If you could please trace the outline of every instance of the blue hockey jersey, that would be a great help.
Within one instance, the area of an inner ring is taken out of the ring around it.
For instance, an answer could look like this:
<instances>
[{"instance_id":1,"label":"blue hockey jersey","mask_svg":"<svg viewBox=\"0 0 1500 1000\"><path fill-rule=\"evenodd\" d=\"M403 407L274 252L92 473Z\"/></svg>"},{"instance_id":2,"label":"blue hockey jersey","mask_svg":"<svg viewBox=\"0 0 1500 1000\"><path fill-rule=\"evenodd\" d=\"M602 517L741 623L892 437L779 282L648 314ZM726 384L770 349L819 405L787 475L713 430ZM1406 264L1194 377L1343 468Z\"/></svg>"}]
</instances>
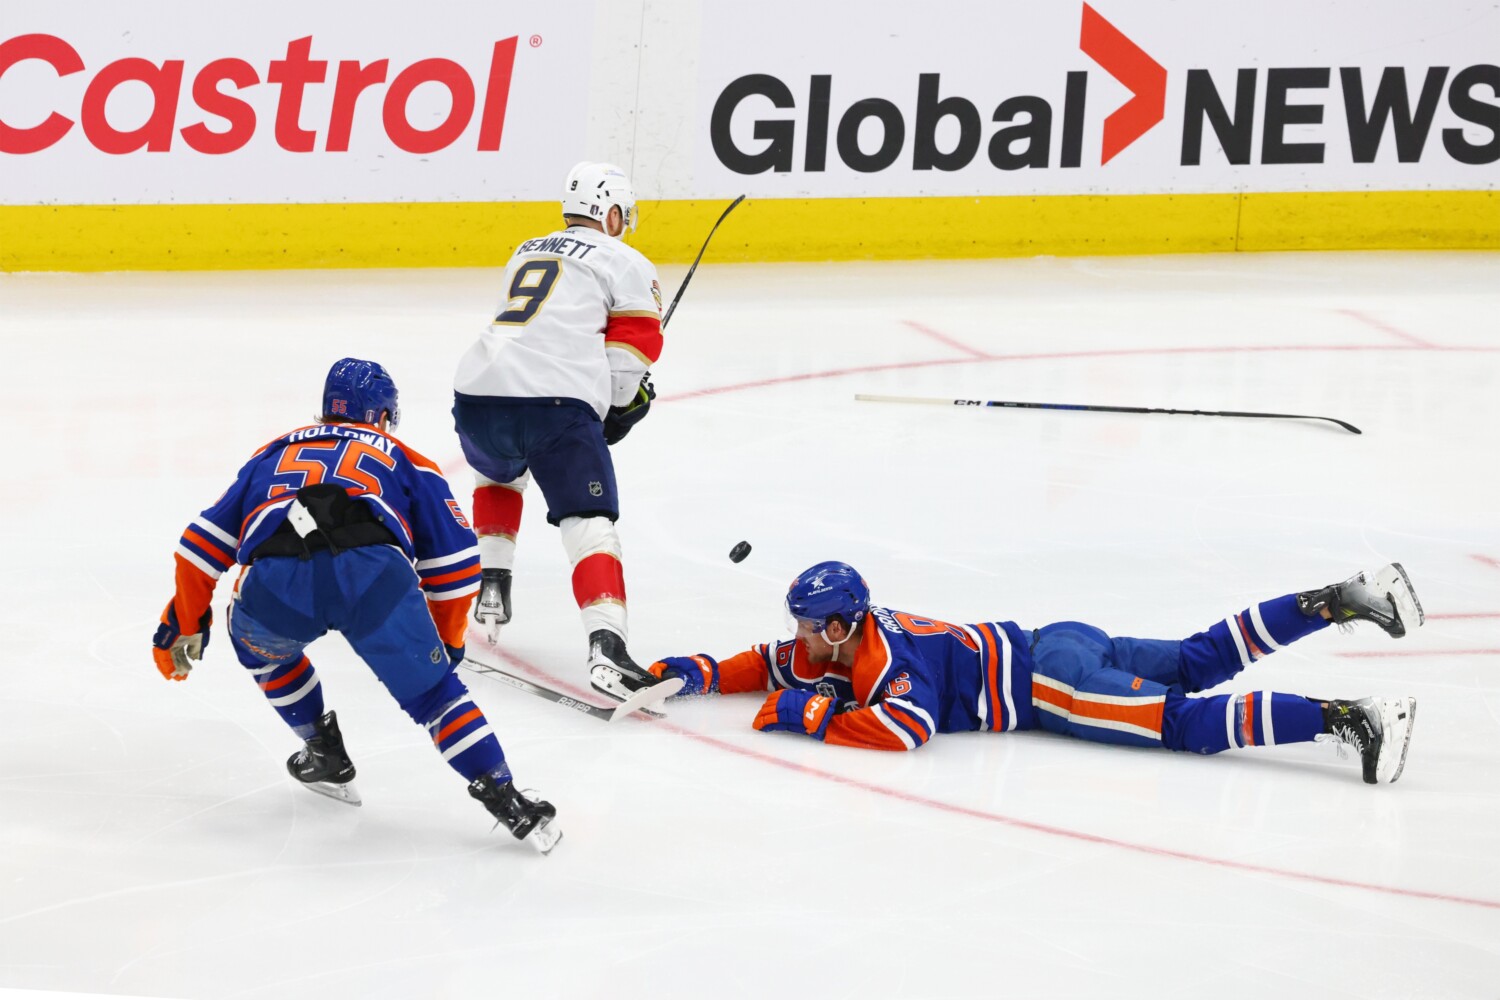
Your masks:
<instances>
[{"instance_id":1,"label":"blue hockey jersey","mask_svg":"<svg viewBox=\"0 0 1500 1000\"><path fill-rule=\"evenodd\" d=\"M217 579L234 563L248 564L258 546L277 532L298 489L323 482L342 486L353 500L367 505L392 534L414 566L444 643L462 647L468 608L481 580L477 539L437 465L388 434L370 425L333 423L297 428L262 447L246 462L227 491L184 530L176 552L177 585L174 603L178 621L189 628L208 610Z\"/></svg>"},{"instance_id":2,"label":"blue hockey jersey","mask_svg":"<svg viewBox=\"0 0 1500 1000\"><path fill-rule=\"evenodd\" d=\"M851 669L834 661L812 664L803 643L795 639L763 644L718 663L720 693L786 689L815 691L839 702L853 702L855 709L838 713L828 724L826 743L886 750L910 750L925 744L935 733L983 730L1004 731L1036 727L1029 634L1010 621L960 625L880 607L870 608Z\"/></svg>"}]
</instances>

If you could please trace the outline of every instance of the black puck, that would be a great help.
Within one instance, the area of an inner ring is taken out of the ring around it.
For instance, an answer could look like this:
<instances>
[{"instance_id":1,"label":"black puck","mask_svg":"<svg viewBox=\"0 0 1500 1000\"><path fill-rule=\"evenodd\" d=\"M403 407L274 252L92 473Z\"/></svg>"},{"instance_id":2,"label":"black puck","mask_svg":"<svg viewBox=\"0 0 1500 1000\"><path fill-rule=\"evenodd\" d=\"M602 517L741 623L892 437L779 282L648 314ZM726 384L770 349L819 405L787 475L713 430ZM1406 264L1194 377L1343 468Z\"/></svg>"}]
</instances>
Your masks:
<instances>
[{"instance_id":1,"label":"black puck","mask_svg":"<svg viewBox=\"0 0 1500 1000\"><path fill-rule=\"evenodd\" d=\"M751 550L750 544L746 541L739 541L731 550L729 554L729 558L736 563L742 562L748 555Z\"/></svg>"}]
</instances>

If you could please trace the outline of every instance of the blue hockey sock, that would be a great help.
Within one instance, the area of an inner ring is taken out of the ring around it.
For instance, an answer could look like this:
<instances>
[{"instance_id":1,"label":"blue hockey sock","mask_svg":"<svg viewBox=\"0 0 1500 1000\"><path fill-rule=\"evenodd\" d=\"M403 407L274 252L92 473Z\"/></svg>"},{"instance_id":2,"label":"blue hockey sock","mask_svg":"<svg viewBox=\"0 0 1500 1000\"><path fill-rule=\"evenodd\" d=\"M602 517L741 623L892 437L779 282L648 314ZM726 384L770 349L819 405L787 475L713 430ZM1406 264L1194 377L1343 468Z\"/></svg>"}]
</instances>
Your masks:
<instances>
[{"instance_id":1,"label":"blue hockey sock","mask_svg":"<svg viewBox=\"0 0 1500 1000\"><path fill-rule=\"evenodd\" d=\"M1262 691L1233 696L1223 695L1192 699L1169 691L1164 707L1162 735L1164 745L1171 749L1204 754L1218 753L1231 748L1310 742L1323 731L1323 711L1319 702L1297 695Z\"/></svg>"},{"instance_id":2,"label":"blue hockey sock","mask_svg":"<svg viewBox=\"0 0 1500 1000\"><path fill-rule=\"evenodd\" d=\"M502 748L482 711L467 697L452 704L427 726L435 744L445 761L467 780L471 782L484 775L495 775L499 781L501 772L510 777Z\"/></svg>"},{"instance_id":3,"label":"blue hockey sock","mask_svg":"<svg viewBox=\"0 0 1500 1000\"><path fill-rule=\"evenodd\" d=\"M314 722L324 713L324 702L319 678L315 669L305 655L289 662L248 668L270 704L297 736L305 741L315 734Z\"/></svg>"},{"instance_id":4,"label":"blue hockey sock","mask_svg":"<svg viewBox=\"0 0 1500 1000\"><path fill-rule=\"evenodd\" d=\"M1267 655L1330 624L1319 616L1306 617L1297 607L1296 595L1287 595L1260 603L1221 621L1182 642L1180 674L1186 691L1195 692L1216 686Z\"/></svg>"}]
</instances>

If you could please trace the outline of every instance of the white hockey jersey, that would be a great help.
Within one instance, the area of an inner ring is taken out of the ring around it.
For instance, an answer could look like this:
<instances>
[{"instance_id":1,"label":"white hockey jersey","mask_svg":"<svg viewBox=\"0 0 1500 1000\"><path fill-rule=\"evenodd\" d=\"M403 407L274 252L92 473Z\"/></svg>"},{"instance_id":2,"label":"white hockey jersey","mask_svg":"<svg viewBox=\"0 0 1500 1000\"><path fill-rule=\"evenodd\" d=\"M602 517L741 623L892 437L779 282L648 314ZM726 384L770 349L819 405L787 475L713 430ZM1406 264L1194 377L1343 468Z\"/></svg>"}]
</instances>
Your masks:
<instances>
[{"instance_id":1,"label":"white hockey jersey","mask_svg":"<svg viewBox=\"0 0 1500 1000\"><path fill-rule=\"evenodd\" d=\"M658 359L662 349L660 288L653 265L635 248L588 227L576 226L521 243L506 267L506 296L489 327L459 361L454 389L464 395L511 398L566 397L590 404L602 419L610 406L629 404L643 375Z\"/></svg>"}]
</instances>

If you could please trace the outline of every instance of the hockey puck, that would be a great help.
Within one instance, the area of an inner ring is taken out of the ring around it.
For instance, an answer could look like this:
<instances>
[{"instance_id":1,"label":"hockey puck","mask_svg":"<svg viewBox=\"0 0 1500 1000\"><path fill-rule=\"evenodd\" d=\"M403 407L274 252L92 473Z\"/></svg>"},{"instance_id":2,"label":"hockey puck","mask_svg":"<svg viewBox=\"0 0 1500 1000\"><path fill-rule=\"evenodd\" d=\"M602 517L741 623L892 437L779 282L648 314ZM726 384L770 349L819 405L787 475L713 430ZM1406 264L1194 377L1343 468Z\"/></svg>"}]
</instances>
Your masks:
<instances>
[{"instance_id":1,"label":"hockey puck","mask_svg":"<svg viewBox=\"0 0 1500 1000\"><path fill-rule=\"evenodd\" d=\"M743 561L747 557L751 550L750 544L746 541L740 541L730 550L729 557L733 562L738 563Z\"/></svg>"}]
</instances>

